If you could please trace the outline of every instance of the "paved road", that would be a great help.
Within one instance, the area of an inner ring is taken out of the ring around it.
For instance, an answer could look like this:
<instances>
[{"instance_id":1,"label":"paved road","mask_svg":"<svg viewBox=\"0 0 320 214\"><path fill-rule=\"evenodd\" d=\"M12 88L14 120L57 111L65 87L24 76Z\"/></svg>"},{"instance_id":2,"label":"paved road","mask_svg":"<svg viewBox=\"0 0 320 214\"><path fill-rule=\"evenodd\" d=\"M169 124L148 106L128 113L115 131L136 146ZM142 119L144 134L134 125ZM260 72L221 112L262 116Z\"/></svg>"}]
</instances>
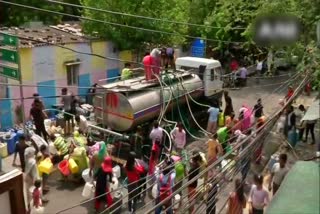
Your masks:
<instances>
[{"instance_id":1,"label":"paved road","mask_svg":"<svg viewBox=\"0 0 320 214\"><path fill-rule=\"evenodd\" d=\"M230 90L230 95L232 98L235 111L239 109L243 103L253 106L258 98L262 98L265 107L264 110L266 114L270 114L278 108L278 102L284 95L286 91L286 87L281 91L271 94L272 91L280 85L279 83L287 80L288 76L271 78L260 80L260 82L257 86L255 79L248 80L248 85L249 87L238 90ZM56 173L50 176L49 183L51 190L46 197L51 201L46 206L45 213L50 214L56 213L57 211L62 209L84 201L81 195L83 184L82 185L70 183L64 183L57 181L60 175ZM80 206L63 213L74 214L80 214L93 213L93 203L89 203ZM271 136L270 141L276 146L270 146L265 151L267 157L276 150L280 141L278 136ZM11 170L12 156L7 158L3 162L3 167L5 171ZM195 142L187 146L189 150L195 147L205 151L205 146L201 143ZM221 208L221 203L227 198L230 187L228 187L221 196L217 206ZM262 169L253 168L253 170L261 171ZM260 87L264 85L269 85L269 86ZM271 85L268 84L278 84L276 85Z\"/></svg>"}]
</instances>

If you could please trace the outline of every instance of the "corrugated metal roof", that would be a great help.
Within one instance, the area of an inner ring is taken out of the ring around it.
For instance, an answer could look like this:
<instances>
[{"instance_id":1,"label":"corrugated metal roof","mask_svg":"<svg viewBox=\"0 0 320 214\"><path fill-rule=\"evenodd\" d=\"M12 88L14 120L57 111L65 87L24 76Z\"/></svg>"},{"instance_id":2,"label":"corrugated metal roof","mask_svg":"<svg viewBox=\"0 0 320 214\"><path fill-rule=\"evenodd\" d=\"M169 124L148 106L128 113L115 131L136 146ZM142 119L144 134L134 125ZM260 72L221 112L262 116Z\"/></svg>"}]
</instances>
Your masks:
<instances>
[{"instance_id":1,"label":"corrugated metal roof","mask_svg":"<svg viewBox=\"0 0 320 214\"><path fill-rule=\"evenodd\" d=\"M40 46L47 46L53 44L57 44L61 45L73 43L82 43L89 42L89 38L84 36L82 32L81 26L78 24L62 24L64 25L50 26L43 27L37 28L26 28L20 27L4 28L0 28L0 32L6 33L20 37L20 41L19 48L30 48ZM25 37L27 39L21 39Z\"/></svg>"}]
</instances>

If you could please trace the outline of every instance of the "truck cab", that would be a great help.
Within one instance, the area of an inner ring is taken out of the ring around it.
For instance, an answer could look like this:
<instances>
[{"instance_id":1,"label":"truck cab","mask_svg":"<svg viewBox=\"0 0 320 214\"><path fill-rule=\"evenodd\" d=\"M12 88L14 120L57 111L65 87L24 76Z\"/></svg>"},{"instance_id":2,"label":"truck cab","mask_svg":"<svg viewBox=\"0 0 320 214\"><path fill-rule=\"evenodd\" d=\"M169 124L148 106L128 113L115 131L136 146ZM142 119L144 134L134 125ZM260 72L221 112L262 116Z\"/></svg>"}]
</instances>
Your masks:
<instances>
[{"instance_id":1,"label":"truck cab","mask_svg":"<svg viewBox=\"0 0 320 214\"><path fill-rule=\"evenodd\" d=\"M181 57L176 59L176 68L179 70L183 70L188 71L197 75L198 75L203 82L204 92L204 96L208 97L212 96L220 92L222 92L223 82L222 78L223 72L221 66L221 64L218 60L202 58L194 57Z\"/></svg>"}]
</instances>

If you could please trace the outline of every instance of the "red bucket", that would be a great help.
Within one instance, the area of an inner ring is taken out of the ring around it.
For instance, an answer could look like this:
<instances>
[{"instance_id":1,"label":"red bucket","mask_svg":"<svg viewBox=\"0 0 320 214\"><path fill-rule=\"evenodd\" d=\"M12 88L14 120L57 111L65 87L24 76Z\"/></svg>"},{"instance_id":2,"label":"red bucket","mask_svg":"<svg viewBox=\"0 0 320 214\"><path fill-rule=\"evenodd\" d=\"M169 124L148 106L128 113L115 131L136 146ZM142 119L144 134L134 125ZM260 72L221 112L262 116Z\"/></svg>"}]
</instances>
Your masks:
<instances>
[{"instance_id":1,"label":"red bucket","mask_svg":"<svg viewBox=\"0 0 320 214\"><path fill-rule=\"evenodd\" d=\"M66 176L70 175L69 165L68 160L64 160L62 161L58 164L58 168L63 175Z\"/></svg>"}]
</instances>

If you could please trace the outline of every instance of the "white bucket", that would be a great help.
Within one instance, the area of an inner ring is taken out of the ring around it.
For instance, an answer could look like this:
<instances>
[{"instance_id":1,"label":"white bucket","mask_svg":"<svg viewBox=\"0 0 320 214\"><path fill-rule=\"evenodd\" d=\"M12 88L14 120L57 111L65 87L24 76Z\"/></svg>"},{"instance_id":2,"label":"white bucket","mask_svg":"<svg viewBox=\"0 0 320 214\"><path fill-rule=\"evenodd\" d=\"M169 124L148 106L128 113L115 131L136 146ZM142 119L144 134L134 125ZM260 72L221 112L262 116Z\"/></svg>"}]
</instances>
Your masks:
<instances>
[{"instance_id":1,"label":"white bucket","mask_svg":"<svg viewBox=\"0 0 320 214\"><path fill-rule=\"evenodd\" d=\"M90 169L89 168L85 169L82 173L82 178L83 178L85 182L92 182L93 180L93 178L89 175Z\"/></svg>"},{"instance_id":2,"label":"white bucket","mask_svg":"<svg viewBox=\"0 0 320 214\"><path fill-rule=\"evenodd\" d=\"M121 176L121 169L119 165L115 165L117 166L113 167L113 172L116 176L118 178L122 177Z\"/></svg>"},{"instance_id":3,"label":"white bucket","mask_svg":"<svg viewBox=\"0 0 320 214\"><path fill-rule=\"evenodd\" d=\"M174 209L178 209L180 204L181 196L178 194L176 194L174 198Z\"/></svg>"},{"instance_id":4,"label":"white bucket","mask_svg":"<svg viewBox=\"0 0 320 214\"><path fill-rule=\"evenodd\" d=\"M92 197L94 192L94 188L92 187L94 187L92 183L87 182L84 187L82 193L82 195L83 197L88 199Z\"/></svg>"},{"instance_id":5,"label":"white bucket","mask_svg":"<svg viewBox=\"0 0 320 214\"><path fill-rule=\"evenodd\" d=\"M113 177L112 180L114 183L110 183L110 188L111 190L109 191L113 191L119 188L119 182L117 178L118 177Z\"/></svg>"},{"instance_id":6,"label":"white bucket","mask_svg":"<svg viewBox=\"0 0 320 214\"><path fill-rule=\"evenodd\" d=\"M48 128L51 126L51 119L45 119L44 122L45 127Z\"/></svg>"}]
</instances>

